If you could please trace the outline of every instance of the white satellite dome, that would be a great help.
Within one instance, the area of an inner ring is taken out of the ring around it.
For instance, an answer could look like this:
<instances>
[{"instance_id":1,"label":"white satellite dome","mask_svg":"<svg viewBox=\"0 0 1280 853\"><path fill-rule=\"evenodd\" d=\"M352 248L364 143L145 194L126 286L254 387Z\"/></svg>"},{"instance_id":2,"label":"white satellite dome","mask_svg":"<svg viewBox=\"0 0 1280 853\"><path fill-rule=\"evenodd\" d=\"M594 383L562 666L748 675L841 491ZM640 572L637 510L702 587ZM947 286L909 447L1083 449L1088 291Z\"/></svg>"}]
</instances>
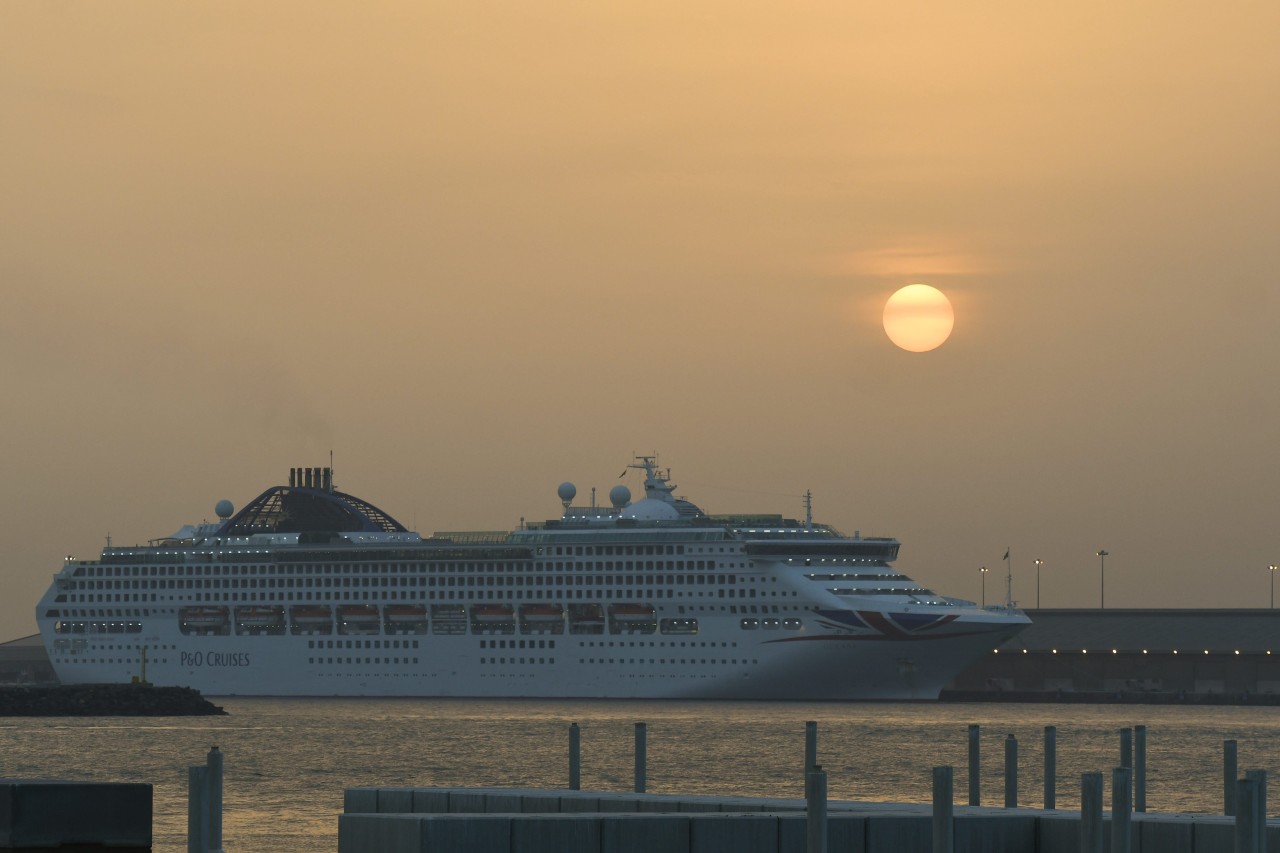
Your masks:
<instances>
[{"instance_id":1,"label":"white satellite dome","mask_svg":"<svg viewBox=\"0 0 1280 853\"><path fill-rule=\"evenodd\" d=\"M630 505L620 514L622 518L633 519L640 521L656 521L675 520L679 518L679 512L667 502L657 499L647 498Z\"/></svg>"},{"instance_id":2,"label":"white satellite dome","mask_svg":"<svg viewBox=\"0 0 1280 853\"><path fill-rule=\"evenodd\" d=\"M223 499L217 502L215 508L215 512L219 518L224 519L228 518L234 513L234 508L231 501Z\"/></svg>"},{"instance_id":3,"label":"white satellite dome","mask_svg":"<svg viewBox=\"0 0 1280 853\"><path fill-rule=\"evenodd\" d=\"M612 506L620 509L630 503L632 495L630 489L624 485L616 485L610 491L609 496Z\"/></svg>"},{"instance_id":4,"label":"white satellite dome","mask_svg":"<svg viewBox=\"0 0 1280 853\"><path fill-rule=\"evenodd\" d=\"M576 495L576 486L571 482L563 482L558 488L557 493L560 500L565 503L571 502Z\"/></svg>"}]
</instances>

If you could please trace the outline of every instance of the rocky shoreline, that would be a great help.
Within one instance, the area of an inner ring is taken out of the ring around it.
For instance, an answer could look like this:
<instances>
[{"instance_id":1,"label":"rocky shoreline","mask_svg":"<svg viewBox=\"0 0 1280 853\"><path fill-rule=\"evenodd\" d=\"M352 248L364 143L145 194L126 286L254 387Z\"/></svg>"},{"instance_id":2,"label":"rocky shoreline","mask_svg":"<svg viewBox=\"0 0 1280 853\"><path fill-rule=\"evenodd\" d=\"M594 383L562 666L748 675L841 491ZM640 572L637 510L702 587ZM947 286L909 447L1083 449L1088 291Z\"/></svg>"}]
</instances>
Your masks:
<instances>
[{"instance_id":1,"label":"rocky shoreline","mask_svg":"<svg viewBox=\"0 0 1280 853\"><path fill-rule=\"evenodd\" d=\"M161 687L133 684L104 684L97 685L0 686L0 716L48 717L53 716L192 716L225 715L225 710L209 702L196 690L184 687Z\"/></svg>"}]
</instances>

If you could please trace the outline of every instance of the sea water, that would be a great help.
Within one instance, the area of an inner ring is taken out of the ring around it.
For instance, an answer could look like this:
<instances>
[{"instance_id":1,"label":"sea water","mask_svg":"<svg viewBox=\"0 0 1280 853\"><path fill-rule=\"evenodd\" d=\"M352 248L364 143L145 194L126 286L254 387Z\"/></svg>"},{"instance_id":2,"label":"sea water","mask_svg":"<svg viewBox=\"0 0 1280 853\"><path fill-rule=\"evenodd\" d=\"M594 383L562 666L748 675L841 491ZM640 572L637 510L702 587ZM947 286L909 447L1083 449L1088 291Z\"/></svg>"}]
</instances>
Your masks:
<instances>
[{"instance_id":1,"label":"sea water","mask_svg":"<svg viewBox=\"0 0 1280 853\"><path fill-rule=\"evenodd\" d=\"M491 701L420 699L227 699L218 700L229 716L196 718L8 718L0 721L0 776L153 783L155 851L185 851L188 765L202 764L214 744L225 754L224 846L227 851L335 851L344 788L352 786L474 786L567 787L568 726L575 721L581 726L582 788L625 792L633 786L634 723L647 723L647 791L670 793L803 797L805 721L818 722L818 760L828 774L829 797L842 800L929 802L932 766L955 766L957 803L967 802L967 728L972 722L982 725L983 804L1003 805L1004 738L1012 733L1019 742L1020 805L1041 805L1044 726L1057 726L1058 807L1078 807L1080 774L1102 771L1107 779L1120 760L1120 728L1146 724L1148 811L1222 813L1222 741L1238 740L1239 769L1280 770L1280 708L1087 705L761 703L757 702Z\"/></svg>"}]
</instances>

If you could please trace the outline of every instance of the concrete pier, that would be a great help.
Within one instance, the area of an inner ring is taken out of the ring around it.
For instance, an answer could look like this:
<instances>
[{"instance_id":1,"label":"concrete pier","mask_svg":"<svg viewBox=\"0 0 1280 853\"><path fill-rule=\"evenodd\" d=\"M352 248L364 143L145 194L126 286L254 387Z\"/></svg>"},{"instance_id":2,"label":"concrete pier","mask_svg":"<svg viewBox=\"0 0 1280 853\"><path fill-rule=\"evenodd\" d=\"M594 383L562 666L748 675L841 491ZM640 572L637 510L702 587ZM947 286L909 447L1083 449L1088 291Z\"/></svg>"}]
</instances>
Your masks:
<instances>
[{"instance_id":1,"label":"concrete pier","mask_svg":"<svg viewBox=\"0 0 1280 853\"><path fill-rule=\"evenodd\" d=\"M804 799L691 796L557 790L482 788L352 788L345 790L345 809L339 820L339 853L608 853L659 851L674 853L806 853L810 829ZM1012 809L956 806L952 818L953 853L1076 853L1107 849L1103 840L1114 838L1110 815L1102 813L1102 775L1086 774L1098 781L1089 808L1097 807L1094 819L1075 810ZM827 849L853 853L923 853L932 849L937 818L933 805L831 801L827 803ZM1129 822L1130 853L1231 853L1235 850L1237 821L1225 816L1132 813ZM1280 841L1280 822L1260 822L1253 813L1247 832L1269 837L1273 850ZM1094 831L1097 844L1081 843Z\"/></svg>"}]
</instances>

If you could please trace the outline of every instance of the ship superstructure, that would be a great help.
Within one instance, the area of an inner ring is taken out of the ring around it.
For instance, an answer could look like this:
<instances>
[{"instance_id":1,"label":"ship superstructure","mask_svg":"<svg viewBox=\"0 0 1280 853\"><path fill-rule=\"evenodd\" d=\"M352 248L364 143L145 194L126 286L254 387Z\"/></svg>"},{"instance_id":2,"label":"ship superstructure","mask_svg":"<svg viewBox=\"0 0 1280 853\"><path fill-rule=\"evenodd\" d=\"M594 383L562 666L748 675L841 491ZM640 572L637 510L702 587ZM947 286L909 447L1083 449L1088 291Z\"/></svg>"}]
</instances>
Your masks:
<instances>
[{"instance_id":1,"label":"ship superstructure","mask_svg":"<svg viewBox=\"0 0 1280 853\"><path fill-rule=\"evenodd\" d=\"M68 559L36 610L53 668L64 683L130 681L194 687L209 695L267 695L800 699L931 699L966 667L1029 623L1020 611L940 596L893 568L900 547L896 539L849 536L813 520L809 496L801 521L777 515L711 515L681 497L653 456L631 463L644 474L644 497L635 501L625 485L612 489L608 506L574 506L574 485L561 484L562 517L509 532L418 535L375 506L334 488L332 468L293 468L288 485L270 488L236 514L228 501L219 502L217 523L193 525L145 546L105 548L97 561Z\"/></svg>"}]
</instances>

